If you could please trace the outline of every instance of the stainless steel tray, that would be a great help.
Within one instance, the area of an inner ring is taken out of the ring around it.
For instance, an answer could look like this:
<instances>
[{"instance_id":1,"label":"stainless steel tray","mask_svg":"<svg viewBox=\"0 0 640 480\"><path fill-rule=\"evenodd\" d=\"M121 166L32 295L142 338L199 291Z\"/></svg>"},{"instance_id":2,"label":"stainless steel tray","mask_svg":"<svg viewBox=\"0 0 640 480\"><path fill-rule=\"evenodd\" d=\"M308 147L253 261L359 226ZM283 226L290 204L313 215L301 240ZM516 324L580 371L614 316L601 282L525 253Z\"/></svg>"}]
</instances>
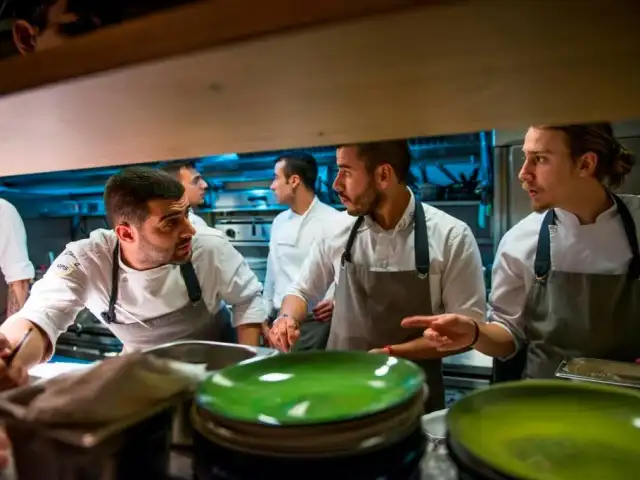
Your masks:
<instances>
[{"instance_id":1,"label":"stainless steel tray","mask_svg":"<svg viewBox=\"0 0 640 480\"><path fill-rule=\"evenodd\" d=\"M578 381L582 381L631 388L640 388L640 365L629 363L612 361L590 358L574 358L574 359L563 361L558 368L556 372L556 377Z\"/></svg>"}]
</instances>

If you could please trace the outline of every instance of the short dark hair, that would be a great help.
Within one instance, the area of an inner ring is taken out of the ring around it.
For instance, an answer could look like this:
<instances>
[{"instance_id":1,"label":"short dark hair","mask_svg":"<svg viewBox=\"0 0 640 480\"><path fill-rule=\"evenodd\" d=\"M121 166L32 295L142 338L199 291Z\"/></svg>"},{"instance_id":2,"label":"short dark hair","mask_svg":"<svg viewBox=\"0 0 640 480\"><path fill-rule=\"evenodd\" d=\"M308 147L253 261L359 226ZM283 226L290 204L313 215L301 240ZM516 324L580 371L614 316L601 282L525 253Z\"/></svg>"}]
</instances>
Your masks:
<instances>
[{"instance_id":1,"label":"short dark hair","mask_svg":"<svg viewBox=\"0 0 640 480\"><path fill-rule=\"evenodd\" d=\"M383 141L342 145L337 148L350 147L355 147L357 151L357 155L363 160L368 171L373 172L378 165L388 164L392 167L399 181L405 183L408 177L411 163L411 154L407 140L392 140L390 141Z\"/></svg>"},{"instance_id":2,"label":"short dark hair","mask_svg":"<svg viewBox=\"0 0 640 480\"><path fill-rule=\"evenodd\" d=\"M599 181L611 188L616 188L622 185L635 164L635 157L633 153L625 149L615 137L611 123L594 123L570 125L544 126L540 128L558 131L564 133L571 157L576 159L589 152L594 153L597 157L595 176Z\"/></svg>"},{"instance_id":3,"label":"short dark hair","mask_svg":"<svg viewBox=\"0 0 640 480\"><path fill-rule=\"evenodd\" d=\"M124 222L137 226L141 225L148 218L149 212L148 202L159 199L178 200L184 195L184 187L180 182L165 172L147 167L128 167L109 178L105 187L104 201L107 218L112 227Z\"/></svg>"},{"instance_id":4,"label":"short dark hair","mask_svg":"<svg viewBox=\"0 0 640 480\"><path fill-rule=\"evenodd\" d=\"M176 178L178 178L181 169L183 168L192 169L196 169L195 162L192 160L182 160L178 161L170 162L161 167L161 170Z\"/></svg>"},{"instance_id":5,"label":"short dark hair","mask_svg":"<svg viewBox=\"0 0 640 480\"><path fill-rule=\"evenodd\" d=\"M302 184L310 191L315 192L316 188L316 183L318 175L318 168L316 159L310 154L302 152L303 153L291 153L283 154L274 161L277 163L283 161L283 172L287 181L291 176L295 175L299 176Z\"/></svg>"}]
</instances>

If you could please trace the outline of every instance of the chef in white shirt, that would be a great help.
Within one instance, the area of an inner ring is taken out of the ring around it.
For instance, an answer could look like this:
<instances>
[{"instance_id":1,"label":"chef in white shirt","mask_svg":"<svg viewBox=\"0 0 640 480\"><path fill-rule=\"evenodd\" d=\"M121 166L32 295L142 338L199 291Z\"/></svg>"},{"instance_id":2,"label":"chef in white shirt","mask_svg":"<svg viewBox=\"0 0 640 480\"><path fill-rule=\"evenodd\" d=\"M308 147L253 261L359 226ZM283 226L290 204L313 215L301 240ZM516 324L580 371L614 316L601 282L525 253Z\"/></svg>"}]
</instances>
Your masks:
<instances>
[{"instance_id":1,"label":"chef in white shirt","mask_svg":"<svg viewBox=\"0 0 640 480\"><path fill-rule=\"evenodd\" d=\"M163 167L162 170L173 176L183 185L190 207L188 218L194 227L210 227L203 218L195 214L194 210L204 203L208 185L196 167L193 161L188 160L184 161L172 162Z\"/></svg>"},{"instance_id":2,"label":"chef in white shirt","mask_svg":"<svg viewBox=\"0 0 640 480\"><path fill-rule=\"evenodd\" d=\"M222 301L235 305L233 320L241 344L258 345L263 321L266 315L261 294L262 286L243 258L220 233L211 228L194 235L195 231L188 219L189 204L183 186L171 176L158 170L137 167L126 169L110 178L105 188L104 200L108 219L115 229L93 231L88 239L70 243L45 274L33 287L31 295L22 309L6 321L0 329L12 345L16 345L27 330L36 327L35 332L15 359L20 365L29 366L45 360L51 355L58 336L65 331L80 310L85 307L104 323L123 343L126 351L150 348L164 343L183 339L206 340L225 340L227 320Z\"/></svg>"},{"instance_id":3,"label":"chef in white shirt","mask_svg":"<svg viewBox=\"0 0 640 480\"><path fill-rule=\"evenodd\" d=\"M338 214L337 210L319 201L315 193L318 171L316 159L312 155L305 153L292 153L280 157L275 161L273 181L271 187L279 203L290 207L275 218L271 227L268 262L263 295L267 312L271 312L267 322L271 324L276 318L282 304L282 300L294 282L299 277L302 265L315 241L323 235L329 225ZM333 284L317 304L308 304L307 319L302 325L300 337L293 350L309 350L324 349L329 335L330 322L333 311Z\"/></svg>"},{"instance_id":4,"label":"chef in white shirt","mask_svg":"<svg viewBox=\"0 0 640 480\"><path fill-rule=\"evenodd\" d=\"M299 336L299 325L305 320L308 304L317 301L333 281L336 285L335 306L327 349L378 351L415 360L426 371L429 390L428 411L444 408L444 392L441 364L442 353L431 347L420 331L402 329L400 320L412 315L450 312L464 314L481 321L485 313L485 288L480 253L472 231L465 223L429 205L417 201L407 185L411 157L407 142L399 140L344 146L337 149L338 174L333 184L347 210L332 222L332 233L323 236L313 247L297 281L283 301L279 317L269 333L272 343L280 349L287 351ZM414 344L422 345L418 355L413 355Z\"/></svg>"},{"instance_id":5,"label":"chef in white shirt","mask_svg":"<svg viewBox=\"0 0 640 480\"><path fill-rule=\"evenodd\" d=\"M640 197L636 195L615 195L610 191L622 183L634 164L634 156L614 138L611 126L606 124L531 127L527 132L523 148L525 162L518 177L529 195L534 212L513 227L501 240L493 267L493 278L488 313L489 324L464 315L449 315L411 318L404 322L407 327L426 328L424 335L442 350L472 347L485 354L507 360L496 364L496 369L501 368L500 380L520 378L551 378L564 358L587 357L632 362L640 357L640 260L638 228L640 221Z\"/></svg>"},{"instance_id":6,"label":"chef in white shirt","mask_svg":"<svg viewBox=\"0 0 640 480\"><path fill-rule=\"evenodd\" d=\"M34 276L34 267L29 259L27 245L27 238L24 224L19 214L14 206L4 199L0 199L0 268L4 281L0 295L7 296L0 303L0 323L20 309L24 304L28 296L30 283ZM8 287L5 291L5 282Z\"/></svg>"}]
</instances>

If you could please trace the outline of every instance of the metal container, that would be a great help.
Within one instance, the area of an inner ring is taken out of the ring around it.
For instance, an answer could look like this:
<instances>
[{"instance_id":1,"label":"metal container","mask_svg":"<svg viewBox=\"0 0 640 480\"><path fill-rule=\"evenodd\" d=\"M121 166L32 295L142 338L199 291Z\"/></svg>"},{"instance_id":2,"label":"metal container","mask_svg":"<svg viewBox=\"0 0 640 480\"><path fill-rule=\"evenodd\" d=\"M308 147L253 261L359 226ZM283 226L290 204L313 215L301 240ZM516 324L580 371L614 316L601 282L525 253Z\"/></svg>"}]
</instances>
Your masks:
<instances>
[{"instance_id":1,"label":"metal container","mask_svg":"<svg viewBox=\"0 0 640 480\"><path fill-rule=\"evenodd\" d=\"M216 371L231 365L260 356L269 356L277 353L277 350L218 342L202 341L177 341L149 349L144 352L158 357L188 363L206 365L207 371ZM172 444L180 446L188 446L192 444L193 430L190 418L190 412L192 404L192 398L187 398L177 407L173 423Z\"/></svg>"},{"instance_id":2,"label":"metal container","mask_svg":"<svg viewBox=\"0 0 640 480\"><path fill-rule=\"evenodd\" d=\"M562 362L556 372L556 377L579 381L604 384L623 387L640 389L640 365L632 363L619 362L589 358L575 358Z\"/></svg>"},{"instance_id":3,"label":"metal container","mask_svg":"<svg viewBox=\"0 0 640 480\"><path fill-rule=\"evenodd\" d=\"M10 390L0 395L0 417L5 424L11 443L15 470L20 480L38 480L45 479L66 480L85 479L108 480L132 480L137 477L150 478L166 478L169 467L170 451L170 430L175 408L185 400L184 395L174 397L147 410L108 425L66 428L37 425L22 420L30 402L45 390L45 381L35 384Z\"/></svg>"}]
</instances>

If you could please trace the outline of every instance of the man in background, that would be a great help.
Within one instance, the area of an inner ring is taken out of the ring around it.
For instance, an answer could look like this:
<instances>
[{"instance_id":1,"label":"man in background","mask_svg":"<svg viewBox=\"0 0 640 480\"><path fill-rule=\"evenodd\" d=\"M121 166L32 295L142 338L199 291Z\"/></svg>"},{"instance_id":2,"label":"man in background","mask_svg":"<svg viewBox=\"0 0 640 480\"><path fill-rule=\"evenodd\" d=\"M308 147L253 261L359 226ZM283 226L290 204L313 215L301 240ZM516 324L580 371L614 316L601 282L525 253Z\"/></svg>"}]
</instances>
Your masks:
<instances>
[{"instance_id":1,"label":"man in background","mask_svg":"<svg viewBox=\"0 0 640 480\"><path fill-rule=\"evenodd\" d=\"M13 205L6 200L0 199L0 269L4 278L4 283L8 284L8 289L4 289L4 285L0 285L0 323L23 307L28 295L30 282L34 277L34 268L28 255L26 231L21 217ZM6 291L6 300L4 297Z\"/></svg>"},{"instance_id":2,"label":"man in background","mask_svg":"<svg viewBox=\"0 0 640 480\"><path fill-rule=\"evenodd\" d=\"M193 161L186 161L172 162L161 169L168 173L178 180L184 187L190 206L189 219L194 227L210 227L203 218L195 214L193 210L204 203L208 185L202 176L197 170Z\"/></svg>"},{"instance_id":3,"label":"man in background","mask_svg":"<svg viewBox=\"0 0 640 480\"><path fill-rule=\"evenodd\" d=\"M264 288L264 294L266 311L271 313L267 323L272 323L278 315L283 299L300 274L301 268L313 245L338 212L333 208L319 201L315 193L315 189L318 173L317 163L314 157L305 153L283 155L275 161L274 178L271 188L280 204L288 206L287 210L279 214L272 223L267 270ZM300 341L296 343L295 350L305 350L324 349L329 335L330 323L333 311L333 284L330 289L322 300L308 309L307 318L302 327Z\"/></svg>"}]
</instances>

